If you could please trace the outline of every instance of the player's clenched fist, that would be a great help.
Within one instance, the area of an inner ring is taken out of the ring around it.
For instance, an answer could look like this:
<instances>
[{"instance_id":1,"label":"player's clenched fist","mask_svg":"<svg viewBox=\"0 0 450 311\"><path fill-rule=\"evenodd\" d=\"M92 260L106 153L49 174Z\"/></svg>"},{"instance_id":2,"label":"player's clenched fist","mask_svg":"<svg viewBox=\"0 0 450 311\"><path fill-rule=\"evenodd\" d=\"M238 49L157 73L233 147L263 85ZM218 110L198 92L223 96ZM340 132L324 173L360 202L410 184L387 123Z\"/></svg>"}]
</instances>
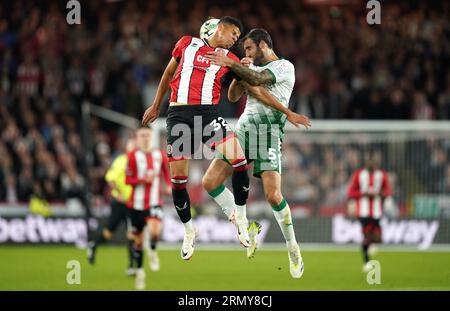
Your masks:
<instances>
[{"instance_id":1,"label":"player's clenched fist","mask_svg":"<svg viewBox=\"0 0 450 311\"><path fill-rule=\"evenodd\" d=\"M252 64L253 64L253 62L252 58L248 57L245 57L241 59L240 63L245 66L248 67Z\"/></svg>"}]
</instances>

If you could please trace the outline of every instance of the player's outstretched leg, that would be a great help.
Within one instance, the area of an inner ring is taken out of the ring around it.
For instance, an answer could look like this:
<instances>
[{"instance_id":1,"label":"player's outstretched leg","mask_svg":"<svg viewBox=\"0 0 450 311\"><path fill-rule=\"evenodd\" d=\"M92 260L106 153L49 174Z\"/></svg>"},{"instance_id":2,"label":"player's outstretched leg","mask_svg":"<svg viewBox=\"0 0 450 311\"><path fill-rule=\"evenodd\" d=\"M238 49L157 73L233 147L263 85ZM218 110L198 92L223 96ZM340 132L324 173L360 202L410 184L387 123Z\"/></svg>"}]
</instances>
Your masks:
<instances>
[{"instance_id":1,"label":"player's outstretched leg","mask_svg":"<svg viewBox=\"0 0 450 311\"><path fill-rule=\"evenodd\" d=\"M172 189L172 195L175 208L180 219L184 226L184 237L181 252L181 258L188 261L193 255L195 238L196 234L193 226L191 214L190 199L187 189L188 175L188 160L185 160L173 161L169 163L171 175Z\"/></svg>"},{"instance_id":2,"label":"player's outstretched leg","mask_svg":"<svg viewBox=\"0 0 450 311\"><path fill-rule=\"evenodd\" d=\"M248 221L246 215L246 202L248 197L249 191L248 165L243 151L236 137L232 134L225 141L215 146L216 150L221 153L230 164L233 170L232 175L232 183L235 207L235 224L237 228L239 242L245 247L250 247L250 240L248 230Z\"/></svg>"},{"instance_id":3,"label":"player's outstretched leg","mask_svg":"<svg viewBox=\"0 0 450 311\"><path fill-rule=\"evenodd\" d=\"M192 256L194 252L195 231L193 227L190 206L190 200L189 195L186 188L187 182L187 176L174 176L172 179L172 188L173 200L175 207L181 221L182 221L185 230L183 244L182 243L181 255L182 259L189 260Z\"/></svg>"},{"instance_id":4,"label":"player's outstretched leg","mask_svg":"<svg viewBox=\"0 0 450 311\"><path fill-rule=\"evenodd\" d=\"M227 178L233 174L233 168L224 159L214 159L205 174L202 180L202 184L204 188L214 200L222 209L222 210L230 222L235 223L235 200L232 192L226 187L223 184ZM256 222L252 222L248 228L250 245L247 249L247 254L248 258L253 258L257 248L257 244L256 240L257 236L261 231L261 225Z\"/></svg>"},{"instance_id":5,"label":"player's outstretched leg","mask_svg":"<svg viewBox=\"0 0 450 311\"><path fill-rule=\"evenodd\" d=\"M298 243L297 243L293 226L290 208L285 199L283 198L280 203L276 205L272 205L272 210L282 232L285 239L288 250L288 254L290 266L290 273L293 278L300 278L302 275L304 270L303 261Z\"/></svg>"},{"instance_id":6,"label":"player's outstretched leg","mask_svg":"<svg viewBox=\"0 0 450 311\"><path fill-rule=\"evenodd\" d=\"M195 231L193 226L190 207L190 200L189 195L186 188L187 182L187 176L174 176L172 179L172 188L173 200L175 207L180 219L184 226L185 231L183 243L181 251L181 257L185 260L189 260L192 256L194 252Z\"/></svg>"},{"instance_id":7,"label":"player's outstretched leg","mask_svg":"<svg viewBox=\"0 0 450 311\"><path fill-rule=\"evenodd\" d=\"M234 170L232 176L232 182L233 190L235 201L235 222L238 232L238 237L241 243L245 247L250 247L250 239L248 231L248 222L246 214L246 202L248 197L249 189L249 179L247 170L248 166L245 158L243 159L238 159L232 162L231 163Z\"/></svg>"},{"instance_id":8,"label":"player's outstretched leg","mask_svg":"<svg viewBox=\"0 0 450 311\"><path fill-rule=\"evenodd\" d=\"M214 200L221 208L224 213L227 217L230 222L235 220L231 218L234 213L235 207L235 201L233 193L226 187L224 185L225 180L232 175L233 171L232 167L225 161L221 159L214 159L211 164L208 168L202 180L203 187Z\"/></svg>"},{"instance_id":9,"label":"player's outstretched leg","mask_svg":"<svg viewBox=\"0 0 450 311\"><path fill-rule=\"evenodd\" d=\"M299 246L296 240L290 209L290 208L287 202L283 197L281 193L281 175L276 171L266 171L261 174L262 177L266 198L271 205L273 213L285 239L288 251L288 255L290 266L290 273L293 278L299 278L303 275L304 269L303 261Z\"/></svg>"}]
</instances>

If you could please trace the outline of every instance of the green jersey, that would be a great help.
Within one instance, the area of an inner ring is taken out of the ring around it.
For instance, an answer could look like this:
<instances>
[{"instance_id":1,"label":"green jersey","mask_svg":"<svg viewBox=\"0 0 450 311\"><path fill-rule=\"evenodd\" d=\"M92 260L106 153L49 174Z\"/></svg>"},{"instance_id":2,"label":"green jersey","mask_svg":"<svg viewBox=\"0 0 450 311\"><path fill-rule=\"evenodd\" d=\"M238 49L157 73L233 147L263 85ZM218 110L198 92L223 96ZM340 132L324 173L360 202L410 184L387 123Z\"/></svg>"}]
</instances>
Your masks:
<instances>
[{"instance_id":1,"label":"green jersey","mask_svg":"<svg viewBox=\"0 0 450 311\"><path fill-rule=\"evenodd\" d=\"M286 115L270 107L265 105L250 95L248 95L245 109L238 121L236 131L240 144L244 151L248 162L254 162L253 173L254 177L260 177L264 171L275 171L281 174L281 144L284 134L284 127L287 119ZM269 70L273 77L273 84L263 86L269 91L269 93L287 108L289 101L295 82L295 72L293 64L287 60L281 59L269 63L263 66L251 66L250 68L257 71ZM222 155L218 154L217 157L225 160Z\"/></svg>"},{"instance_id":2,"label":"green jersey","mask_svg":"<svg viewBox=\"0 0 450 311\"><path fill-rule=\"evenodd\" d=\"M284 127L287 119L286 115L271 107L265 105L250 95L248 95L245 109L238 121L237 126L237 130L252 131L256 128L260 131L266 128L273 134L275 129L270 127L275 125L279 132L278 134L280 139L282 139L284 135ZM286 107L288 107L290 98L295 82L295 72L294 65L286 59L280 59L268 63L262 66L251 66L250 68L256 71L261 72L267 70L273 75L273 83L269 85L264 85L271 95Z\"/></svg>"}]
</instances>

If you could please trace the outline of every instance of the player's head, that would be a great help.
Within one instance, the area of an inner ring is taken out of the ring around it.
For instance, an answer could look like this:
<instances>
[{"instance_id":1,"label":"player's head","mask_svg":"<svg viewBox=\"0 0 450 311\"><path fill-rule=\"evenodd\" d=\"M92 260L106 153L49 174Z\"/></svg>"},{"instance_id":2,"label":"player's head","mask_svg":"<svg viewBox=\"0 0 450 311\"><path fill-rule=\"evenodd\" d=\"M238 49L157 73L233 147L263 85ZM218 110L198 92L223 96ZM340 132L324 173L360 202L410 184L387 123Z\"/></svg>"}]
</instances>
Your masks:
<instances>
[{"instance_id":1,"label":"player's head","mask_svg":"<svg viewBox=\"0 0 450 311\"><path fill-rule=\"evenodd\" d=\"M240 20L236 18L227 16L221 18L217 26L217 30L211 37L215 39L219 46L227 49L231 48L238 40L243 30L242 24Z\"/></svg>"},{"instance_id":2,"label":"player's head","mask_svg":"<svg viewBox=\"0 0 450 311\"><path fill-rule=\"evenodd\" d=\"M144 126L141 126L136 132L136 144L137 148L143 151L147 152L151 150L152 146L152 129L148 127Z\"/></svg>"},{"instance_id":3,"label":"player's head","mask_svg":"<svg viewBox=\"0 0 450 311\"><path fill-rule=\"evenodd\" d=\"M374 151L370 151L365 154L365 167L370 170L375 170L380 164L380 156L379 152Z\"/></svg>"},{"instance_id":4,"label":"player's head","mask_svg":"<svg viewBox=\"0 0 450 311\"><path fill-rule=\"evenodd\" d=\"M244 49L246 57L252 58L255 65L259 65L264 62L264 60L269 51L273 50L273 45L272 40L269 34L266 30L260 28L256 28L251 30L244 38L243 41Z\"/></svg>"}]
</instances>

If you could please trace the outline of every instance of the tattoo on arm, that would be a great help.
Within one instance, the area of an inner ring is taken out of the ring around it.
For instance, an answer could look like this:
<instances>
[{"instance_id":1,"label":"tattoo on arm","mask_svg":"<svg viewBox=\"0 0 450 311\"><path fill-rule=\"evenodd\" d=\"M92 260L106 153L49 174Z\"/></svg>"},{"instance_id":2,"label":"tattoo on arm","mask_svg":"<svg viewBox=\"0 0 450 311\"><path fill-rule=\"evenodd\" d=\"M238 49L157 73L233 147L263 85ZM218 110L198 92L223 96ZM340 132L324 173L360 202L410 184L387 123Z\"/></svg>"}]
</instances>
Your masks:
<instances>
[{"instance_id":1,"label":"tattoo on arm","mask_svg":"<svg viewBox=\"0 0 450 311\"><path fill-rule=\"evenodd\" d=\"M242 79L250 84L254 86L266 84L270 84L274 83L273 76L268 70L261 71L263 72L258 72L248 68L237 62L233 62L233 63L230 67L231 70Z\"/></svg>"}]
</instances>

